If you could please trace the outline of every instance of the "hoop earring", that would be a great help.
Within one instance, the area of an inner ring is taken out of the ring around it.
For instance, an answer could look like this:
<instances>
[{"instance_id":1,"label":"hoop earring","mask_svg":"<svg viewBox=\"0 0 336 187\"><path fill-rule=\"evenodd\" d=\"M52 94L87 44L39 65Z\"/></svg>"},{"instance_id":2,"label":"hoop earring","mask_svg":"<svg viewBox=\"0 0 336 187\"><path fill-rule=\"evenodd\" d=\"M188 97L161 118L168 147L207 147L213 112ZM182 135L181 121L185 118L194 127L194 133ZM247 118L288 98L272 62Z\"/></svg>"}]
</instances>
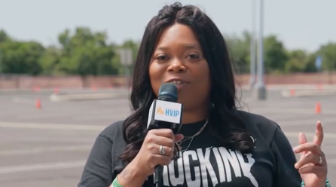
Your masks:
<instances>
[{"instance_id":1,"label":"hoop earring","mask_svg":"<svg viewBox=\"0 0 336 187\"><path fill-rule=\"evenodd\" d=\"M253 147L256 148L256 139L254 137L250 136L251 139L254 145Z\"/></svg>"},{"instance_id":2,"label":"hoop earring","mask_svg":"<svg viewBox=\"0 0 336 187\"><path fill-rule=\"evenodd\" d=\"M251 136L249 137L252 139L253 143L255 143L255 139Z\"/></svg>"}]
</instances>

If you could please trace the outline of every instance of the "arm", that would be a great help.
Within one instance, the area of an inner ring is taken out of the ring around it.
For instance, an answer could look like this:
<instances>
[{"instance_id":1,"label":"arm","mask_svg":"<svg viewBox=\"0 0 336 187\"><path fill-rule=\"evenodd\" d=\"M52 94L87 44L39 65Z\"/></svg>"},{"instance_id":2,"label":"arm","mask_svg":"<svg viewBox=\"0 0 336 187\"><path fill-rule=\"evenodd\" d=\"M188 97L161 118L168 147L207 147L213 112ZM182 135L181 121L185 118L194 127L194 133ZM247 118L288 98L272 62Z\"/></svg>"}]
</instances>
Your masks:
<instances>
[{"instance_id":1,"label":"arm","mask_svg":"<svg viewBox=\"0 0 336 187\"><path fill-rule=\"evenodd\" d=\"M147 178L148 176L143 174L140 169L139 167L135 166L134 162L132 163L131 163L114 179L113 183L114 184L109 187L116 187L114 186L121 187L141 187Z\"/></svg>"},{"instance_id":2,"label":"arm","mask_svg":"<svg viewBox=\"0 0 336 187\"><path fill-rule=\"evenodd\" d=\"M112 144L114 143L118 148L118 142L111 142L112 140L121 138L117 128L112 129L108 127L97 137L93 146L90 153L84 168L78 187L107 187L111 186L113 180L117 179L119 183L124 187L141 187L149 175L143 172L142 168L137 167L139 164L138 159L135 159L129 164L123 170L117 177L113 173L114 167L113 169L112 162L113 158L112 154ZM113 127L118 127L114 123ZM109 133L109 136L105 135Z\"/></svg>"},{"instance_id":3,"label":"arm","mask_svg":"<svg viewBox=\"0 0 336 187\"><path fill-rule=\"evenodd\" d=\"M83 171L78 187L108 187L112 182L112 171L111 164L112 156L111 158L112 141L107 137L101 134L96 138L96 139L88 158Z\"/></svg>"},{"instance_id":4,"label":"arm","mask_svg":"<svg viewBox=\"0 0 336 187\"><path fill-rule=\"evenodd\" d=\"M296 162L296 158L293 151L292 147L284 134L279 127L278 127L274 135L271 147L272 150L275 158L276 164L277 169L276 169L274 185L276 187L300 187L301 185L301 181L302 181L299 173L297 169L295 169L294 165Z\"/></svg>"}]
</instances>

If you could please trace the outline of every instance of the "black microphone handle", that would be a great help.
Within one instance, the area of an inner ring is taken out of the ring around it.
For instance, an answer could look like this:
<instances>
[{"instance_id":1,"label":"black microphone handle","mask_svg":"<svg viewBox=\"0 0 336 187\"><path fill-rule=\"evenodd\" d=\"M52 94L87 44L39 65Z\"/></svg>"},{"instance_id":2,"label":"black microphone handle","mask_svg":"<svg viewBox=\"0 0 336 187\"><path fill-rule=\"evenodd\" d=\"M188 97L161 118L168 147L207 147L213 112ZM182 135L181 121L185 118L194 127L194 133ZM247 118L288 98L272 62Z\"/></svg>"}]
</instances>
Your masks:
<instances>
[{"instance_id":1,"label":"black microphone handle","mask_svg":"<svg viewBox=\"0 0 336 187\"><path fill-rule=\"evenodd\" d=\"M155 168L154 183L155 181L156 187L159 187L160 182L162 181L163 167L162 165L157 165Z\"/></svg>"}]
</instances>

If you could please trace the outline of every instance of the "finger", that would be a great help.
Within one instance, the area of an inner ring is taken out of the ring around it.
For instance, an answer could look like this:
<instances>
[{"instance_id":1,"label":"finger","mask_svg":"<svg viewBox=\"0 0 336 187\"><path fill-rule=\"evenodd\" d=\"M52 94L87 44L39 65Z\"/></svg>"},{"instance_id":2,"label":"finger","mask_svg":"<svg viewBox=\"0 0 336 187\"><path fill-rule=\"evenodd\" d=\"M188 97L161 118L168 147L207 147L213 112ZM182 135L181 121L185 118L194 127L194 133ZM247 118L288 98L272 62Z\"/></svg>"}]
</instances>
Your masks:
<instances>
[{"instance_id":1,"label":"finger","mask_svg":"<svg viewBox=\"0 0 336 187\"><path fill-rule=\"evenodd\" d=\"M304 133L299 133L298 140L299 140L299 144L303 144L307 143L307 139Z\"/></svg>"},{"instance_id":2,"label":"finger","mask_svg":"<svg viewBox=\"0 0 336 187\"><path fill-rule=\"evenodd\" d=\"M298 139L299 143L299 145L307 143L307 139L304 133L299 133ZM307 152L302 152L301 155L301 157L305 155L306 153Z\"/></svg>"},{"instance_id":3,"label":"finger","mask_svg":"<svg viewBox=\"0 0 336 187\"><path fill-rule=\"evenodd\" d=\"M152 133L148 133L144 141L143 145L152 146L155 144L160 145L168 146L171 147L174 145L174 141L173 139L161 136L158 136Z\"/></svg>"},{"instance_id":4,"label":"finger","mask_svg":"<svg viewBox=\"0 0 336 187\"><path fill-rule=\"evenodd\" d=\"M301 156L300 160L293 166L297 169L301 168L306 165L309 164L320 165L320 158L321 158L320 156L309 153L302 157Z\"/></svg>"},{"instance_id":5,"label":"finger","mask_svg":"<svg viewBox=\"0 0 336 187\"><path fill-rule=\"evenodd\" d=\"M169 147L173 147L175 145L175 141L174 139L176 138L173 139L161 136L155 136L155 137L152 142L153 143L157 145L161 145Z\"/></svg>"},{"instance_id":6,"label":"finger","mask_svg":"<svg viewBox=\"0 0 336 187\"><path fill-rule=\"evenodd\" d=\"M175 142L179 142L184 139L184 136L181 134L176 134L175 137Z\"/></svg>"},{"instance_id":7,"label":"finger","mask_svg":"<svg viewBox=\"0 0 336 187\"><path fill-rule=\"evenodd\" d=\"M319 178L324 178L327 174L327 168L323 166L316 166L312 165L314 166L308 166L301 168L298 170L300 174L314 174Z\"/></svg>"},{"instance_id":8,"label":"finger","mask_svg":"<svg viewBox=\"0 0 336 187\"><path fill-rule=\"evenodd\" d=\"M155 154L153 156L152 154L151 160L150 164L149 162L150 165L154 170L155 166L160 165L167 165L171 162L171 158L167 157L169 156L164 156Z\"/></svg>"},{"instance_id":9,"label":"finger","mask_svg":"<svg viewBox=\"0 0 336 187\"><path fill-rule=\"evenodd\" d=\"M172 157L172 152L173 152L171 147L169 147L163 146L164 150L164 154L161 154L160 151L160 145L152 144L148 144L147 147L147 151L149 151L149 154L152 154L152 156L158 155L164 157L168 157L170 160Z\"/></svg>"},{"instance_id":10,"label":"finger","mask_svg":"<svg viewBox=\"0 0 336 187\"><path fill-rule=\"evenodd\" d=\"M159 145L155 145L154 147L153 145L152 153L159 155L165 156L169 156L167 157L172 158L173 156L174 150L174 146L173 148L171 147L164 146L162 147L163 149L164 154L161 154L160 150L161 148L161 146Z\"/></svg>"},{"instance_id":11,"label":"finger","mask_svg":"<svg viewBox=\"0 0 336 187\"><path fill-rule=\"evenodd\" d=\"M308 142L310 143L306 143L298 146L293 149L295 153L310 152L319 156L324 156L324 155L319 146L312 142Z\"/></svg>"},{"instance_id":12,"label":"finger","mask_svg":"<svg viewBox=\"0 0 336 187\"><path fill-rule=\"evenodd\" d=\"M167 165L171 162L171 158L167 157L168 156L164 157L160 155L154 155L154 157L158 166L158 164L161 165Z\"/></svg>"},{"instance_id":13,"label":"finger","mask_svg":"<svg viewBox=\"0 0 336 187\"><path fill-rule=\"evenodd\" d=\"M319 146L321 146L323 141L324 136L323 129L322 125L320 121L318 121L316 126L316 130L314 138L314 143L315 143Z\"/></svg>"},{"instance_id":14,"label":"finger","mask_svg":"<svg viewBox=\"0 0 336 187\"><path fill-rule=\"evenodd\" d=\"M163 136L168 138L172 138L172 139L174 138L174 134L172 130L170 129L152 129L154 130L150 130L149 132L154 134L158 136Z\"/></svg>"}]
</instances>

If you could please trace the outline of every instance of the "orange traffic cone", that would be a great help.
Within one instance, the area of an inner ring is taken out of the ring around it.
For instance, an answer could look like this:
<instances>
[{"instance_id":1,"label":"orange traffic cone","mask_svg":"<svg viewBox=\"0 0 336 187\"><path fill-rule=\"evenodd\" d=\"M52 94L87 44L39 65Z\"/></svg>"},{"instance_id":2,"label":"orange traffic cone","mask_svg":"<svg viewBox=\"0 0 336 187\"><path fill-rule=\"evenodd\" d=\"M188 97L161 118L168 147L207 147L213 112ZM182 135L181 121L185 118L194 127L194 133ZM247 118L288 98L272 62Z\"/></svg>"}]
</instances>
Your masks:
<instances>
[{"instance_id":1,"label":"orange traffic cone","mask_svg":"<svg viewBox=\"0 0 336 187\"><path fill-rule=\"evenodd\" d=\"M320 102L317 102L315 108L315 112L316 114L320 114L321 112L321 106Z\"/></svg>"},{"instance_id":2,"label":"orange traffic cone","mask_svg":"<svg viewBox=\"0 0 336 187\"><path fill-rule=\"evenodd\" d=\"M290 95L293 96L295 96L295 90L293 89L290 90Z\"/></svg>"},{"instance_id":3,"label":"orange traffic cone","mask_svg":"<svg viewBox=\"0 0 336 187\"><path fill-rule=\"evenodd\" d=\"M36 87L38 86L34 87L34 89L32 89L36 92L39 92L40 91L40 87Z\"/></svg>"},{"instance_id":4,"label":"orange traffic cone","mask_svg":"<svg viewBox=\"0 0 336 187\"><path fill-rule=\"evenodd\" d=\"M37 110L38 109L41 109L41 103L40 99L37 99L36 102L35 106Z\"/></svg>"},{"instance_id":5,"label":"orange traffic cone","mask_svg":"<svg viewBox=\"0 0 336 187\"><path fill-rule=\"evenodd\" d=\"M58 94L59 93L59 89L57 88L54 89L54 94Z\"/></svg>"}]
</instances>

